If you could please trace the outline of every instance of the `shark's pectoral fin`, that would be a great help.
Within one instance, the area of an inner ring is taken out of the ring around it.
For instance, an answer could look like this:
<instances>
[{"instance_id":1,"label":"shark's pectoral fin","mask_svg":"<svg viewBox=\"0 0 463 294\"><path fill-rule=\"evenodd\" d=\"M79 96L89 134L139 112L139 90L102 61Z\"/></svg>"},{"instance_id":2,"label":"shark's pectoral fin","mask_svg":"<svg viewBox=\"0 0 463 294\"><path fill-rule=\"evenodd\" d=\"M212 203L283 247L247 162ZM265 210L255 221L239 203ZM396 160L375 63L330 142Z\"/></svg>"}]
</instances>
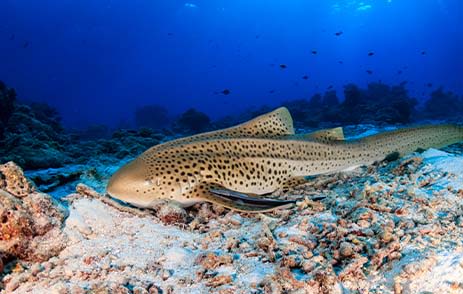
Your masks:
<instances>
[{"instance_id":1,"label":"shark's pectoral fin","mask_svg":"<svg viewBox=\"0 0 463 294\"><path fill-rule=\"evenodd\" d=\"M269 199L258 197L254 197L238 192L230 190L214 185L205 185L198 193L195 197L213 203L221 205L230 209L245 212L266 212L281 208L287 208L296 202L296 200L283 200Z\"/></svg>"},{"instance_id":2,"label":"shark's pectoral fin","mask_svg":"<svg viewBox=\"0 0 463 294\"><path fill-rule=\"evenodd\" d=\"M276 205L280 205L284 204L295 203L295 200L282 200L263 198L258 198L250 196L246 194L226 189L211 189L210 192L216 195L224 197L228 199L239 201L242 201L243 203L256 204L263 205L261 204L270 205L274 204Z\"/></svg>"}]
</instances>

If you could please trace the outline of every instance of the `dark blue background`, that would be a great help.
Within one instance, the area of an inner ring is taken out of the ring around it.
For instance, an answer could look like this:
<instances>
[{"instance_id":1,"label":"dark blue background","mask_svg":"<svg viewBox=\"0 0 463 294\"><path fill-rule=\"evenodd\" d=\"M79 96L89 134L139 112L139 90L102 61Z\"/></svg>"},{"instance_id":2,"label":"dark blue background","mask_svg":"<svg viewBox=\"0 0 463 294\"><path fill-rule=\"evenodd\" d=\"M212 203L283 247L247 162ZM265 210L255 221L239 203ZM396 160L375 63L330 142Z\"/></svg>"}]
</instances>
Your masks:
<instances>
[{"instance_id":1,"label":"dark blue background","mask_svg":"<svg viewBox=\"0 0 463 294\"><path fill-rule=\"evenodd\" d=\"M333 85L341 98L343 86L350 81L363 86L369 82L381 80L387 83L399 83L405 79L411 92L416 98L427 99L431 90L426 84L432 82L434 88L440 85L459 94L463 93L463 0L393 0L359 1L299 0L192 0L185 1L167 0L0 0L0 79L18 90L20 100L46 101L59 109L67 126L83 126L94 123L116 124L121 118L132 119L135 107L153 103L165 105L173 115L193 106L215 118L261 104L275 104L285 99L306 98ZM231 90L231 95L214 94L226 88ZM288 69L280 69L279 64L286 64ZM343 31L342 36L334 36L337 31ZM366 69L373 70L372 76L366 73ZM374 56L368 57L368 51L374 51ZM310 54L312 50L318 50L318 55ZM305 74L309 79L303 80Z\"/></svg>"}]
</instances>

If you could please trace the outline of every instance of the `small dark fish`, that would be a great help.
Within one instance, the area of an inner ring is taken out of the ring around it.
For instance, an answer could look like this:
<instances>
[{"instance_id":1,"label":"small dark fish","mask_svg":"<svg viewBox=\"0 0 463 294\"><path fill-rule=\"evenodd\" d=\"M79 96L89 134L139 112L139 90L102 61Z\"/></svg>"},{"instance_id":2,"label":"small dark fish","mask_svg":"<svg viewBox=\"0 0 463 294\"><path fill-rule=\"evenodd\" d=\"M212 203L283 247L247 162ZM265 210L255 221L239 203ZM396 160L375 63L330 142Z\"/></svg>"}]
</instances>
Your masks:
<instances>
[{"instance_id":1,"label":"small dark fish","mask_svg":"<svg viewBox=\"0 0 463 294\"><path fill-rule=\"evenodd\" d=\"M344 62L342 61L338 61L339 64L344 64Z\"/></svg>"},{"instance_id":2,"label":"small dark fish","mask_svg":"<svg viewBox=\"0 0 463 294\"><path fill-rule=\"evenodd\" d=\"M171 32L170 31L167 35L169 36L173 36L175 34Z\"/></svg>"},{"instance_id":3,"label":"small dark fish","mask_svg":"<svg viewBox=\"0 0 463 294\"><path fill-rule=\"evenodd\" d=\"M281 64L278 66L282 69L286 69L287 67L287 65L285 64Z\"/></svg>"},{"instance_id":4,"label":"small dark fish","mask_svg":"<svg viewBox=\"0 0 463 294\"><path fill-rule=\"evenodd\" d=\"M408 81L402 81L400 84L400 86L404 86L409 83L408 82Z\"/></svg>"},{"instance_id":5,"label":"small dark fish","mask_svg":"<svg viewBox=\"0 0 463 294\"><path fill-rule=\"evenodd\" d=\"M316 50L312 50L311 52L314 56L315 55L318 53Z\"/></svg>"},{"instance_id":6,"label":"small dark fish","mask_svg":"<svg viewBox=\"0 0 463 294\"><path fill-rule=\"evenodd\" d=\"M15 34L12 34L9 39L9 40L13 41L15 38Z\"/></svg>"},{"instance_id":7,"label":"small dark fish","mask_svg":"<svg viewBox=\"0 0 463 294\"><path fill-rule=\"evenodd\" d=\"M229 89L225 89L221 92L223 95L227 95L231 94L231 91Z\"/></svg>"},{"instance_id":8,"label":"small dark fish","mask_svg":"<svg viewBox=\"0 0 463 294\"><path fill-rule=\"evenodd\" d=\"M373 71L371 70L366 70L366 72L370 75L374 74L373 73Z\"/></svg>"},{"instance_id":9,"label":"small dark fish","mask_svg":"<svg viewBox=\"0 0 463 294\"><path fill-rule=\"evenodd\" d=\"M397 74L402 74L404 72L402 70L398 70Z\"/></svg>"},{"instance_id":10,"label":"small dark fish","mask_svg":"<svg viewBox=\"0 0 463 294\"><path fill-rule=\"evenodd\" d=\"M255 39L259 39L260 37L260 35L256 35L255 38Z\"/></svg>"},{"instance_id":11,"label":"small dark fish","mask_svg":"<svg viewBox=\"0 0 463 294\"><path fill-rule=\"evenodd\" d=\"M339 31L335 33L336 36L340 36L344 33L341 31Z\"/></svg>"},{"instance_id":12,"label":"small dark fish","mask_svg":"<svg viewBox=\"0 0 463 294\"><path fill-rule=\"evenodd\" d=\"M25 48L29 47L29 42L26 42L23 44L23 48Z\"/></svg>"},{"instance_id":13,"label":"small dark fish","mask_svg":"<svg viewBox=\"0 0 463 294\"><path fill-rule=\"evenodd\" d=\"M371 50L368 54L368 56L373 56L375 53L372 51Z\"/></svg>"},{"instance_id":14,"label":"small dark fish","mask_svg":"<svg viewBox=\"0 0 463 294\"><path fill-rule=\"evenodd\" d=\"M302 79L307 80L310 78L306 75L305 74L302 78Z\"/></svg>"},{"instance_id":15,"label":"small dark fish","mask_svg":"<svg viewBox=\"0 0 463 294\"><path fill-rule=\"evenodd\" d=\"M427 54L426 51L421 51L421 55L426 55Z\"/></svg>"},{"instance_id":16,"label":"small dark fish","mask_svg":"<svg viewBox=\"0 0 463 294\"><path fill-rule=\"evenodd\" d=\"M270 90L269 93L271 94L275 93L275 90Z\"/></svg>"},{"instance_id":17,"label":"small dark fish","mask_svg":"<svg viewBox=\"0 0 463 294\"><path fill-rule=\"evenodd\" d=\"M329 85L327 89L329 90L333 88L333 85Z\"/></svg>"},{"instance_id":18,"label":"small dark fish","mask_svg":"<svg viewBox=\"0 0 463 294\"><path fill-rule=\"evenodd\" d=\"M429 82L428 84L427 82L427 87L431 88L433 85L433 84Z\"/></svg>"}]
</instances>

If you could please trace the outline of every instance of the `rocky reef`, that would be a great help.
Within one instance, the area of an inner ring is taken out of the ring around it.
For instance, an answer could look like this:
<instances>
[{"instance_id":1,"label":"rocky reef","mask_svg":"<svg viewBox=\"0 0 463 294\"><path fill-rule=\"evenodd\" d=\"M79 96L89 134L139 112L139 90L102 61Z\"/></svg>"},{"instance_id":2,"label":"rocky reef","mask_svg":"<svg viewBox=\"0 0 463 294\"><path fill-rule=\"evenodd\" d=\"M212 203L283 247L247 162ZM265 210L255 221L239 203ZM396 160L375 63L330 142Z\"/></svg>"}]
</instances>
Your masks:
<instances>
[{"instance_id":1,"label":"rocky reef","mask_svg":"<svg viewBox=\"0 0 463 294\"><path fill-rule=\"evenodd\" d=\"M0 119L0 162L14 161L24 168L28 169L32 169L63 166L62 165L70 161L68 156L64 152L63 145L66 139L63 133L58 113L52 108L45 104L33 104L29 105L21 104L16 101L16 96L14 90L7 88L2 82L0 85L0 104L2 113Z\"/></svg>"},{"instance_id":2,"label":"rocky reef","mask_svg":"<svg viewBox=\"0 0 463 294\"><path fill-rule=\"evenodd\" d=\"M302 127L317 127L324 124L363 124L367 123L374 124L403 124L411 122L415 113L416 99L409 97L404 83L396 86L391 86L381 83L370 83L366 89L362 89L354 84L345 85L344 92L345 99L340 103L335 91L327 91L324 95L318 94L313 95L310 100L302 99L286 101L282 105L289 109L298 125Z\"/></svg>"},{"instance_id":3,"label":"rocky reef","mask_svg":"<svg viewBox=\"0 0 463 294\"><path fill-rule=\"evenodd\" d=\"M15 260L20 260L37 263L45 261L52 257L57 255L64 247L66 236L62 231L62 227L66 214L65 209L49 196L36 190L33 184L26 179L21 169L15 163L10 162L0 166L0 272L3 272L5 265L12 261L11 266L20 266Z\"/></svg>"},{"instance_id":4,"label":"rocky reef","mask_svg":"<svg viewBox=\"0 0 463 294\"><path fill-rule=\"evenodd\" d=\"M460 119L463 115L463 97L459 97L455 94L451 92L447 92L441 87L431 93L431 97L424 104L420 115L422 118L435 119L441 120L444 119Z\"/></svg>"}]
</instances>

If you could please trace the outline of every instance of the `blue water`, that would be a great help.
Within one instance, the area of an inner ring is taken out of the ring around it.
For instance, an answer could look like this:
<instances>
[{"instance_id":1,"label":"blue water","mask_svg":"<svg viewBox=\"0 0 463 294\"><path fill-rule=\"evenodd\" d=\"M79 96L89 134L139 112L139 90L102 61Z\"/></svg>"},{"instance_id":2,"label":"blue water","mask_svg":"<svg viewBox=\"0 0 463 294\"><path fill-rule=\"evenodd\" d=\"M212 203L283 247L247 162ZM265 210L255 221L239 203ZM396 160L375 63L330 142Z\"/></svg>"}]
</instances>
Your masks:
<instances>
[{"instance_id":1,"label":"blue water","mask_svg":"<svg viewBox=\"0 0 463 294\"><path fill-rule=\"evenodd\" d=\"M332 86L342 98L343 86L350 82L363 86L374 80L394 85L406 80L411 95L419 99L427 99L431 91L441 84L447 90L463 94L463 2L459 0L378 0L374 1L256 0L189 0L185 1L167 0L46 0L38 1L16 0L0 0L0 79L17 90L20 100L46 102L60 110L65 127L80 127L96 123L115 125L121 120L132 122L135 108L148 104L159 104L166 107L171 115L179 114L190 107L195 107L215 118L265 104L276 105L286 99L307 98ZM227 95L220 93L226 89L231 92Z\"/></svg>"}]
</instances>

